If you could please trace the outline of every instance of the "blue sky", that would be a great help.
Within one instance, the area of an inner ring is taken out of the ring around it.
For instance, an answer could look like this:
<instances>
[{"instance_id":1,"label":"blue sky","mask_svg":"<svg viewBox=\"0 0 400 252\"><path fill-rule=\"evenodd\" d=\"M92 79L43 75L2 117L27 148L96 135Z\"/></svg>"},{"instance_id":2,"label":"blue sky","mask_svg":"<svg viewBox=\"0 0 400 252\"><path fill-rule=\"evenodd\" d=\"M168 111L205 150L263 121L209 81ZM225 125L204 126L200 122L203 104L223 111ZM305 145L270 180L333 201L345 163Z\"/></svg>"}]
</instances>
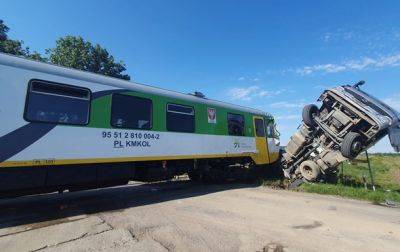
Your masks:
<instances>
[{"instance_id":1,"label":"blue sky","mask_svg":"<svg viewBox=\"0 0 400 252\"><path fill-rule=\"evenodd\" d=\"M208 1L202 0L160 1L32 1L2 0L0 16L11 29L9 37L23 40L31 49L43 53L46 48L53 47L57 38L66 35L79 35L94 43L99 43L108 49L116 58L124 61L134 81L183 92L202 91L207 97L262 109L276 116L283 144L287 142L301 121L301 110L304 105L315 101L326 87L356 82L364 79L367 83L363 88L400 110L400 1ZM375 147L374 151L391 151L386 139Z\"/></svg>"}]
</instances>

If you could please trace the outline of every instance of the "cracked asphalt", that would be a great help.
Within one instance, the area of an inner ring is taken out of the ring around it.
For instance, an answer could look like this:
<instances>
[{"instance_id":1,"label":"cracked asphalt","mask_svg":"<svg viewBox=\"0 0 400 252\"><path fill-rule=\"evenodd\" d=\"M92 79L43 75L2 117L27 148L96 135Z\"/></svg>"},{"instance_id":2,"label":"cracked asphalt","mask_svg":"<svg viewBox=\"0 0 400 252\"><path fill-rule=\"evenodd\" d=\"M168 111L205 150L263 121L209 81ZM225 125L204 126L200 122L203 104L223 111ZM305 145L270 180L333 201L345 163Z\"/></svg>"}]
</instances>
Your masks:
<instances>
[{"instance_id":1,"label":"cracked asphalt","mask_svg":"<svg viewBox=\"0 0 400 252\"><path fill-rule=\"evenodd\" d=\"M397 251L400 247L400 209L388 208L364 202L333 197L271 189L242 184L204 185L191 183L189 180L164 183L144 184L138 183L120 187L62 194L52 194L0 200L0 251L7 251L323 251Z\"/></svg>"}]
</instances>

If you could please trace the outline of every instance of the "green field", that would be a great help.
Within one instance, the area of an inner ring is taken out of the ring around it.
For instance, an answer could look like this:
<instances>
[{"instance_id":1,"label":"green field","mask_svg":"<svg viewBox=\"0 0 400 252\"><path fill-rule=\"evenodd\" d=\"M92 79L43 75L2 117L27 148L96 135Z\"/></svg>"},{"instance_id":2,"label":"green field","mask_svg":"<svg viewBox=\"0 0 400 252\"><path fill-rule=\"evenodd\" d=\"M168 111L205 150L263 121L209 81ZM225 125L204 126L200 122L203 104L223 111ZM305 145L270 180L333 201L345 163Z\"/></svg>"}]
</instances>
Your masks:
<instances>
[{"instance_id":1,"label":"green field","mask_svg":"<svg viewBox=\"0 0 400 252\"><path fill-rule=\"evenodd\" d=\"M368 167L366 163L351 164L346 161L343 165L343 169L339 165L339 173L336 183L305 183L295 190L300 191L332 195L336 195L349 198L367 200L376 203L380 203L385 202L385 200L395 201L400 204L400 154L372 154L370 157L372 173L374 180L376 191L372 191L372 185ZM268 186L277 186L278 182L282 187L282 182L272 181L268 180L263 183ZM361 155L357 158L363 160L366 159L365 155ZM366 191L363 175L365 178L367 190Z\"/></svg>"}]
</instances>

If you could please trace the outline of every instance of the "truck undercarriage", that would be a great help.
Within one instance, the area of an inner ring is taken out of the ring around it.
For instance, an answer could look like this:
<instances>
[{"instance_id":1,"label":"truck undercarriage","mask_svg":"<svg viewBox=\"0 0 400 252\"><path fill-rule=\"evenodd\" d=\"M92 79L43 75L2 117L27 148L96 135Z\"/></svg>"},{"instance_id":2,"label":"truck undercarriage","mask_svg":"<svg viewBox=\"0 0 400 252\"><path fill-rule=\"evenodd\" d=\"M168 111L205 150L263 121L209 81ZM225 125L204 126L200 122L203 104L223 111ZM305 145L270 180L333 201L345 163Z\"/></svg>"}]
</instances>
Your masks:
<instances>
[{"instance_id":1,"label":"truck undercarriage","mask_svg":"<svg viewBox=\"0 0 400 252\"><path fill-rule=\"evenodd\" d=\"M299 129L291 138L285 149L282 159L283 170L286 177L293 180L300 178L307 181L315 181L324 180L337 172L337 168L340 163L348 159L355 159L359 153L366 150L398 127L399 120L398 113L385 104L381 103L360 90L358 87L364 83L362 81L354 86L342 86L327 90L320 96L319 100L322 104L319 109L316 105L311 104L304 107L302 116L303 122ZM395 149L399 147L394 144Z\"/></svg>"}]
</instances>

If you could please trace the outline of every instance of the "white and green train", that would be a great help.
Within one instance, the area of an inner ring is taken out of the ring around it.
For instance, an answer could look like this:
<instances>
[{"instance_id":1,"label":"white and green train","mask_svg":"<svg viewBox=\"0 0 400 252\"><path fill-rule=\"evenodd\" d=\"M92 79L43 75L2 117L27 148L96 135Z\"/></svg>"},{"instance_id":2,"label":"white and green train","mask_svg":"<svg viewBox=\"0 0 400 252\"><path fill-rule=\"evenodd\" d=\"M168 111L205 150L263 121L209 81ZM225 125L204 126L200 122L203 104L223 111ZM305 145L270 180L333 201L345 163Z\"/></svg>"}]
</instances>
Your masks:
<instances>
[{"instance_id":1,"label":"white and green train","mask_svg":"<svg viewBox=\"0 0 400 252\"><path fill-rule=\"evenodd\" d=\"M146 181L166 179L174 175L186 173L193 179L227 179L245 169L260 168L267 171L270 165L277 162L279 154L279 144L273 117L262 111L208 99L198 94L184 94L91 73L33 61L0 53L0 195L9 195L68 190L77 190L123 184L131 180Z\"/></svg>"}]
</instances>

